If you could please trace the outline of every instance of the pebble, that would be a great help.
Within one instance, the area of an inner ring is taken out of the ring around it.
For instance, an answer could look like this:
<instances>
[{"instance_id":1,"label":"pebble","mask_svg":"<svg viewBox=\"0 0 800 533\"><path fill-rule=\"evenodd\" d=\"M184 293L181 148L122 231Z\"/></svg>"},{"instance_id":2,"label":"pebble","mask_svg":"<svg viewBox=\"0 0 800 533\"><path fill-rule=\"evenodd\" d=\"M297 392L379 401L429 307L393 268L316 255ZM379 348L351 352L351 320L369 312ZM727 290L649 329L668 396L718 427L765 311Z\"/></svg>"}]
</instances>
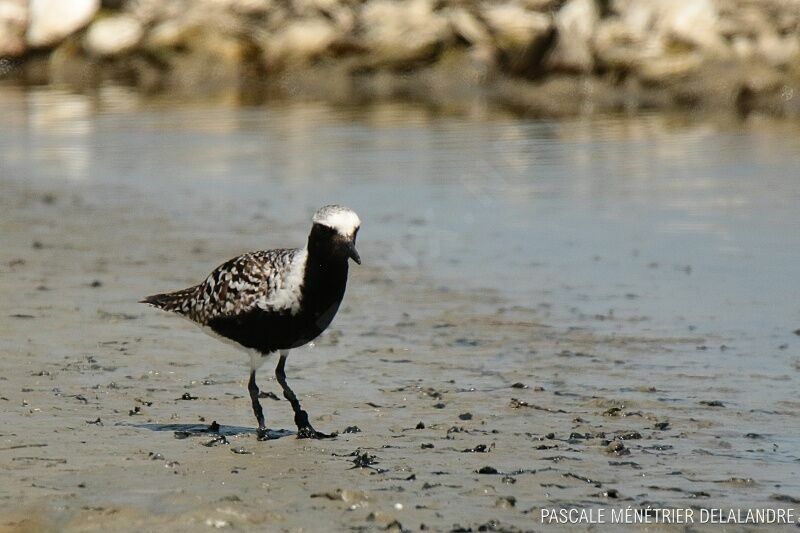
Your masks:
<instances>
[{"instance_id":1,"label":"pebble","mask_svg":"<svg viewBox=\"0 0 800 533\"><path fill-rule=\"evenodd\" d=\"M605 449L606 452L612 454L620 456L625 455L630 455L630 450L626 448L624 444L620 441L615 440L610 443Z\"/></svg>"},{"instance_id":2,"label":"pebble","mask_svg":"<svg viewBox=\"0 0 800 533\"><path fill-rule=\"evenodd\" d=\"M238 447L232 447L231 450L234 454L252 454L254 453L241 446L236 446Z\"/></svg>"},{"instance_id":3,"label":"pebble","mask_svg":"<svg viewBox=\"0 0 800 533\"><path fill-rule=\"evenodd\" d=\"M517 499L513 496L505 496L497 498L495 503L495 507L506 509L515 507Z\"/></svg>"}]
</instances>

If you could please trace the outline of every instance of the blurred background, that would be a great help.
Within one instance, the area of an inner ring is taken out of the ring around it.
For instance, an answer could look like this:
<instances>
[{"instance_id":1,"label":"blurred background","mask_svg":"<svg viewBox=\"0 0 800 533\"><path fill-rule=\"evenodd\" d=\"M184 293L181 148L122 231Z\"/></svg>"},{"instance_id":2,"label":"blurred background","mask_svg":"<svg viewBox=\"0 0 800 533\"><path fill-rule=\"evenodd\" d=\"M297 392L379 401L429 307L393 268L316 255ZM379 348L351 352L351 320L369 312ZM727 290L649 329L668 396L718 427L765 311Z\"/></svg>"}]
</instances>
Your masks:
<instances>
[{"instance_id":1,"label":"blurred background","mask_svg":"<svg viewBox=\"0 0 800 533\"><path fill-rule=\"evenodd\" d=\"M57 84L92 93L112 83L136 89L139 94L197 99L203 95L230 104L260 103L277 97L321 100L342 104L395 100L414 101L439 110L479 113L489 109L509 109L522 116L559 116L611 111L661 110L708 111L744 116L755 112L796 118L800 112L796 91L800 72L800 5L797 0L515 0L500 1L428 0L69 0L1 0L0 5L0 77L12 84L42 85Z\"/></svg>"}]
</instances>

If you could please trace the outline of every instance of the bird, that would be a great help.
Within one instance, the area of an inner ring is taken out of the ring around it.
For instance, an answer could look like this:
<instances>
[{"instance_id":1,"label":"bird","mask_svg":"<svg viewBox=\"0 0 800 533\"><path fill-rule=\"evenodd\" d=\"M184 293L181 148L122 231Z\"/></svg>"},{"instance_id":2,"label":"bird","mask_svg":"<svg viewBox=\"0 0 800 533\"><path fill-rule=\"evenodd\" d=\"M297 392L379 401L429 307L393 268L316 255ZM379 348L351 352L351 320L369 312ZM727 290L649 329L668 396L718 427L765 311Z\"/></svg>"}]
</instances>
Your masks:
<instances>
[{"instance_id":1,"label":"bird","mask_svg":"<svg viewBox=\"0 0 800 533\"><path fill-rule=\"evenodd\" d=\"M230 259L216 268L199 284L180 290L148 296L139 302L182 316L201 326L207 333L244 348L250 353L250 372L248 388L254 414L258 423L257 438L262 441L271 438L259 399L260 390L256 382L256 371L271 355L280 354L275 373L284 395L293 408L298 438L322 439L335 437L337 433L325 434L313 428L297 397L286 381L285 366L290 350L307 344L320 335L331 323L339 308L345 293L350 259L360 265L361 259L356 249L356 238L361 225L359 217L352 209L339 205L326 205L315 212L306 245L302 248L253 251Z\"/></svg>"}]
</instances>

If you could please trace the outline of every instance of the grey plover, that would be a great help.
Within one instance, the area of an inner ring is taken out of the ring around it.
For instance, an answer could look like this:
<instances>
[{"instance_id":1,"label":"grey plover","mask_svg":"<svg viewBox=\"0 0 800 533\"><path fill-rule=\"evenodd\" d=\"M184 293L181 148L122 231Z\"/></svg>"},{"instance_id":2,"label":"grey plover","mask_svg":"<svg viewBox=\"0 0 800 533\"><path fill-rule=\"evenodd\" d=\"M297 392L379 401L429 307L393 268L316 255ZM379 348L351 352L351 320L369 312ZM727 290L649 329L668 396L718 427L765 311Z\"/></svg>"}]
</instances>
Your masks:
<instances>
[{"instance_id":1,"label":"grey plover","mask_svg":"<svg viewBox=\"0 0 800 533\"><path fill-rule=\"evenodd\" d=\"M250 375L248 388L258 426L258 439L269 438L259 397L259 389L256 383L256 371L271 354L279 353L276 376L285 397L292 405L298 438L325 438L335 436L316 431L309 422L308 415L287 383L284 368L290 349L299 347L313 340L325 330L334 318L345 293L349 259L361 264L355 245L361 221L353 210L339 205L321 207L313 216L311 230L305 248L249 252L221 264L200 284L175 292L152 295L141 301L161 309L179 314L202 326L208 333L233 341L250 352Z\"/></svg>"}]
</instances>

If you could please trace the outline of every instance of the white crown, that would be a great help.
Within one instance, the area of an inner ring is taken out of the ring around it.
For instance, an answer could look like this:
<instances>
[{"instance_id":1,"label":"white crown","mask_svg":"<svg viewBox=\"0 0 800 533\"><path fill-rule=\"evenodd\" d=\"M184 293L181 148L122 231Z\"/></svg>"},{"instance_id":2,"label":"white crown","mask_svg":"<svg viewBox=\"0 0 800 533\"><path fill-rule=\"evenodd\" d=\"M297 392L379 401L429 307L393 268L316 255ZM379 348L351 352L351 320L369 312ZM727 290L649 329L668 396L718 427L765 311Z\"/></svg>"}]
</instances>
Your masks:
<instances>
[{"instance_id":1,"label":"white crown","mask_svg":"<svg viewBox=\"0 0 800 533\"><path fill-rule=\"evenodd\" d=\"M354 211L346 207L338 205L330 205L320 208L314 215L312 221L319 224L329 227L346 236L352 236L361 223L360 219Z\"/></svg>"}]
</instances>

